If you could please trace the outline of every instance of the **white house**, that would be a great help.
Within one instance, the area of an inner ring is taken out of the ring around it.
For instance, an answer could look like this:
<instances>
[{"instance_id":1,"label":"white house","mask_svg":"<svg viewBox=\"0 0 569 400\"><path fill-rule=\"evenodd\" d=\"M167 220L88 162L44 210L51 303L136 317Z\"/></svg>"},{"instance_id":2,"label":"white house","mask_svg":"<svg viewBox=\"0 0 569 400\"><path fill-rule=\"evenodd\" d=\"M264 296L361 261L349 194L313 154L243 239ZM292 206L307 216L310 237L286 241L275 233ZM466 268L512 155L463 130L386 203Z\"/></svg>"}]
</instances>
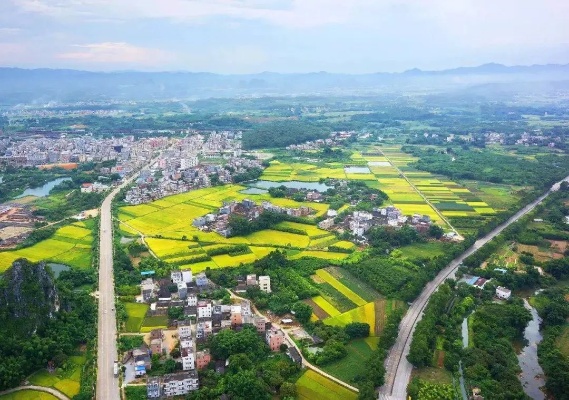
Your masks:
<instances>
[{"instance_id":1,"label":"white house","mask_svg":"<svg viewBox=\"0 0 569 400\"><path fill-rule=\"evenodd\" d=\"M185 270L183 271L182 272L182 281L186 283L191 283L193 278L192 275L192 271L190 270Z\"/></svg>"},{"instance_id":2,"label":"white house","mask_svg":"<svg viewBox=\"0 0 569 400\"><path fill-rule=\"evenodd\" d=\"M259 276L259 280L258 278L260 290L267 293L271 293L271 289L270 276Z\"/></svg>"},{"instance_id":3,"label":"white house","mask_svg":"<svg viewBox=\"0 0 569 400\"><path fill-rule=\"evenodd\" d=\"M178 270L171 272L171 279L173 283L177 284L183 281L182 278L182 272Z\"/></svg>"},{"instance_id":4,"label":"white house","mask_svg":"<svg viewBox=\"0 0 569 400\"><path fill-rule=\"evenodd\" d=\"M511 290L504 287L498 286L496 289L496 297L500 298L498 299L508 300L511 296Z\"/></svg>"},{"instance_id":5,"label":"white house","mask_svg":"<svg viewBox=\"0 0 569 400\"><path fill-rule=\"evenodd\" d=\"M167 397L179 396L187 394L191 391L198 390L199 386L199 382L197 373L194 369L193 371L188 371L181 373L165 375L163 378L163 394Z\"/></svg>"},{"instance_id":6,"label":"white house","mask_svg":"<svg viewBox=\"0 0 569 400\"><path fill-rule=\"evenodd\" d=\"M203 301L199 301L197 305L197 311L199 320L200 319L207 318L211 318L212 316L212 307L211 302Z\"/></svg>"},{"instance_id":7,"label":"white house","mask_svg":"<svg viewBox=\"0 0 569 400\"><path fill-rule=\"evenodd\" d=\"M194 355L193 348L189 348L187 349L182 349L181 355L182 361L182 367L184 371L194 370L195 368L195 360Z\"/></svg>"}]
</instances>

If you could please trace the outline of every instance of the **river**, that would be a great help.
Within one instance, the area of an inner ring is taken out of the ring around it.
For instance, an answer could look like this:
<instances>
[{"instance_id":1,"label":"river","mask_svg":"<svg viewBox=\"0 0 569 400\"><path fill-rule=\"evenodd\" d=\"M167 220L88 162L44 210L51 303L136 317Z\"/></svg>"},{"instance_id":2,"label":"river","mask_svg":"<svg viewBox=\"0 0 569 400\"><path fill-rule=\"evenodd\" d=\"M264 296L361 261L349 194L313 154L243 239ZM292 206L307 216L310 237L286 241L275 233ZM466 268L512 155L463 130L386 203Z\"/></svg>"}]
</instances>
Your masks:
<instances>
[{"instance_id":1,"label":"river","mask_svg":"<svg viewBox=\"0 0 569 400\"><path fill-rule=\"evenodd\" d=\"M540 332L540 327L541 319L535 309L529 303L527 299L523 299L524 305L532 314L532 319L528 324L524 332L524 337L527 344L517 356L520 367L522 371L519 377L525 393L531 398L535 400L544 400L545 396L541 389L545 384L543 371L538 361L537 346L542 341L542 336Z\"/></svg>"},{"instance_id":2,"label":"river","mask_svg":"<svg viewBox=\"0 0 569 400\"><path fill-rule=\"evenodd\" d=\"M51 190L61 182L72 180L68 177L64 178L59 178L46 183L43 186L35 188L29 188L25 190L22 194L15 198L20 198L28 196L44 197L48 195Z\"/></svg>"}]
</instances>

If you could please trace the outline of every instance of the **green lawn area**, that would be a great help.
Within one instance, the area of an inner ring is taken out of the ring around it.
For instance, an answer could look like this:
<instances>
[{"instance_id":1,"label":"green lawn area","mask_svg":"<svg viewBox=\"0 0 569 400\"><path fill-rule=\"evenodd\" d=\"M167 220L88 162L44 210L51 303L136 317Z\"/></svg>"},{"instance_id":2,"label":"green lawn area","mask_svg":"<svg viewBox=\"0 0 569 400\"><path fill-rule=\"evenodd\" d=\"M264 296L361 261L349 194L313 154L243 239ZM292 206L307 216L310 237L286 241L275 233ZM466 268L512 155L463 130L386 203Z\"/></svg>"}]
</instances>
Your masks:
<instances>
[{"instance_id":1,"label":"green lawn area","mask_svg":"<svg viewBox=\"0 0 569 400\"><path fill-rule=\"evenodd\" d=\"M0 400L57 400L56 397L48 393L32 390L25 390L17 392L11 394L1 395Z\"/></svg>"},{"instance_id":2,"label":"green lawn area","mask_svg":"<svg viewBox=\"0 0 569 400\"><path fill-rule=\"evenodd\" d=\"M404 256L411 259L422 258L432 258L441 255L445 253L445 247L447 247L446 243L440 242L428 242L426 243L416 243L406 246L400 248L400 249Z\"/></svg>"},{"instance_id":3,"label":"green lawn area","mask_svg":"<svg viewBox=\"0 0 569 400\"><path fill-rule=\"evenodd\" d=\"M556 344L560 351L565 357L569 357L569 324L566 324L563 329L561 334L556 340Z\"/></svg>"},{"instance_id":4,"label":"green lawn area","mask_svg":"<svg viewBox=\"0 0 569 400\"><path fill-rule=\"evenodd\" d=\"M31 375L28 379L31 383L35 385L55 388L71 398L79 393L82 368L86 361L85 356L71 356L66 362L62 368L58 368L52 375L46 370L41 370Z\"/></svg>"},{"instance_id":5,"label":"green lawn area","mask_svg":"<svg viewBox=\"0 0 569 400\"><path fill-rule=\"evenodd\" d=\"M365 339L358 339L350 342L346 347L348 352L346 357L325 366L321 368L328 373L348 383L353 383L355 377L364 373L367 367L365 363L372 350Z\"/></svg>"},{"instance_id":6,"label":"green lawn area","mask_svg":"<svg viewBox=\"0 0 569 400\"><path fill-rule=\"evenodd\" d=\"M427 368L415 369L414 368L412 376L417 377L428 382L434 383L445 384L452 384L452 377L451 373L443 368L425 367Z\"/></svg>"},{"instance_id":7,"label":"green lawn area","mask_svg":"<svg viewBox=\"0 0 569 400\"><path fill-rule=\"evenodd\" d=\"M140 330L140 332L145 333L152 331L154 329L160 328L165 329L168 327L168 316L155 316L153 317L146 317L142 323Z\"/></svg>"},{"instance_id":8,"label":"green lawn area","mask_svg":"<svg viewBox=\"0 0 569 400\"><path fill-rule=\"evenodd\" d=\"M357 394L318 374L311 370L307 370L296 383L298 400L357 400Z\"/></svg>"},{"instance_id":9,"label":"green lawn area","mask_svg":"<svg viewBox=\"0 0 569 400\"><path fill-rule=\"evenodd\" d=\"M125 325L125 330L128 332L139 332L147 311L149 307L147 304L133 303L125 303L125 307L128 315L128 318Z\"/></svg>"}]
</instances>

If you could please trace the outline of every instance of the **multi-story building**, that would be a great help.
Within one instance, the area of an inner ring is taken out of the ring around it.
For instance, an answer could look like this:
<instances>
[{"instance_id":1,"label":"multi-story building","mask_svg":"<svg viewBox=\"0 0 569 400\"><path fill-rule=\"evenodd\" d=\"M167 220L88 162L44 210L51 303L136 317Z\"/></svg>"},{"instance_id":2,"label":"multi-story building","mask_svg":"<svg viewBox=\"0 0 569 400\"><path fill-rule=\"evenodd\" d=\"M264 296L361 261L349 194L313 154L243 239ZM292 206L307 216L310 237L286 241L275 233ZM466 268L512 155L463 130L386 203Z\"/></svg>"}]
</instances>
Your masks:
<instances>
[{"instance_id":1,"label":"multi-story building","mask_svg":"<svg viewBox=\"0 0 569 400\"><path fill-rule=\"evenodd\" d=\"M194 353L193 348L189 348L187 349L182 349L181 354L182 363L182 367L184 371L194 370L195 368L195 364Z\"/></svg>"},{"instance_id":2,"label":"multi-story building","mask_svg":"<svg viewBox=\"0 0 569 400\"><path fill-rule=\"evenodd\" d=\"M259 276L258 283L259 281L259 287L262 291L267 293L271 293L271 289L270 276Z\"/></svg>"},{"instance_id":3,"label":"multi-story building","mask_svg":"<svg viewBox=\"0 0 569 400\"><path fill-rule=\"evenodd\" d=\"M208 349L203 349L205 350L198 351L196 354L196 358L197 370L202 369L208 366L212 359L211 355Z\"/></svg>"},{"instance_id":4,"label":"multi-story building","mask_svg":"<svg viewBox=\"0 0 569 400\"><path fill-rule=\"evenodd\" d=\"M271 350L271 351L275 352L276 351L280 351L280 347L285 341L285 337L283 331L279 329L273 328L272 328L268 330L267 329L265 339L266 337L266 342L269 346Z\"/></svg>"},{"instance_id":5,"label":"multi-story building","mask_svg":"<svg viewBox=\"0 0 569 400\"><path fill-rule=\"evenodd\" d=\"M191 322L187 321L179 321L178 324L178 335L180 338L185 337L191 337L191 330L192 332L191 326Z\"/></svg>"},{"instance_id":6,"label":"multi-story building","mask_svg":"<svg viewBox=\"0 0 569 400\"><path fill-rule=\"evenodd\" d=\"M199 382L197 372L194 370L190 371L185 371L180 373L172 374L165 375L162 380L163 384L163 394L167 397L180 396L185 395L195 390L199 390Z\"/></svg>"},{"instance_id":7,"label":"multi-story building","mask_svg":"<svg viewBox=\"0 0 569 400\"><path fill-rule=\"evenodd\" d=\"M212 316L212 306L211 302L207 301L199 301L197 304L198 319L209 318L213 317Z\"/></svg>"},{"instance_id":8,"label":"multi-story building","mask_svg":"<svg viewBox=\"0 0 569 400\"><path fill-rule=\"evenodd\" d=\"M148 377L147 384L147 398L152 399L157 399L161 397L161 389L160 378L158 377Z\"/></svg>"}]
</instances>

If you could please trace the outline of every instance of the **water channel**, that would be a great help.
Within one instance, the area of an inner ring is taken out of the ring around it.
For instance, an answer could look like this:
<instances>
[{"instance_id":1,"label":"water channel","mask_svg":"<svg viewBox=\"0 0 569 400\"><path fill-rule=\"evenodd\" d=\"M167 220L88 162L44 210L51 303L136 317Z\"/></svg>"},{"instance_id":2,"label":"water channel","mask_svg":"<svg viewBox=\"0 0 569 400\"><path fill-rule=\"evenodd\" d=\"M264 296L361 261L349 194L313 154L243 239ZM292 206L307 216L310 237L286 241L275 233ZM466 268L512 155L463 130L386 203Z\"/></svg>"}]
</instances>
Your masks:
<instances>
[{"instance_id":1,"label":"water channel","mask_svg":"<svg viewBox=\"0 0 569 400\"><path fill-rule=\"evenodd\" d=\"M527 299L523 299L524 305L531 313L532 319L525 328L524 334L524 338L527 344L517 356L519 365L522 371L519 377L523 387L524 392L533 400L544 400L545 396L541 389L545 384L543 371L538 361L537 350L537 345L541 342L542 338L540 331L540 327L541 319L535 309L529 303ZM468 318L464 318L462 325L462 334L463 348L468 347L469 340L468 323ZM468 400L468 395L465 386L462 365L460 362L459 367L461 391L463 400Z\"/></svg>"},{"instance_id":2,"label":"water channel","mask_svg":"<svg viewBox=\"0 0 569 400\"><path fill-rule=\"evenodd\" d=\"M284 186L291 189L296 189L315 190L321 192L326 192L331 186L326 185L322 183L316 182L289 181L279 182L261 180L249 182L248 186L263 189L269 189L275 187Z\"/></svg>"},{"instance_id":3,"label":"water channel","mask_svg":"<svg viewBox=\"0 0 569 400\"><path fill-rule=\"evenodd\" d=\"M64 178L59 178L46 183L43 186L35 188L29 188L25 190L22 194L15 198L20 198L28 196L44 197L48 195L51 190L61 182L72 180L68 177Z\"/></svg>"},{"instance_id":4,"label":"water channel","mask_svg":"<svg viewBox=\"0 0 569 400\"><path fill-rule=\"evenodd\" d=\"M519 377L525 393L531 398L535 400L544 400L545 396L541 389L545 384L543 371L538 361L537 346L542 341L542 336L539 329L541 320L536 310L529 303L527 299L523 299L524 305L532 314L532 319L525 328L524 335L527 344L517 356L520 367L522 371Z\"/></svg>"}]
</instances>

